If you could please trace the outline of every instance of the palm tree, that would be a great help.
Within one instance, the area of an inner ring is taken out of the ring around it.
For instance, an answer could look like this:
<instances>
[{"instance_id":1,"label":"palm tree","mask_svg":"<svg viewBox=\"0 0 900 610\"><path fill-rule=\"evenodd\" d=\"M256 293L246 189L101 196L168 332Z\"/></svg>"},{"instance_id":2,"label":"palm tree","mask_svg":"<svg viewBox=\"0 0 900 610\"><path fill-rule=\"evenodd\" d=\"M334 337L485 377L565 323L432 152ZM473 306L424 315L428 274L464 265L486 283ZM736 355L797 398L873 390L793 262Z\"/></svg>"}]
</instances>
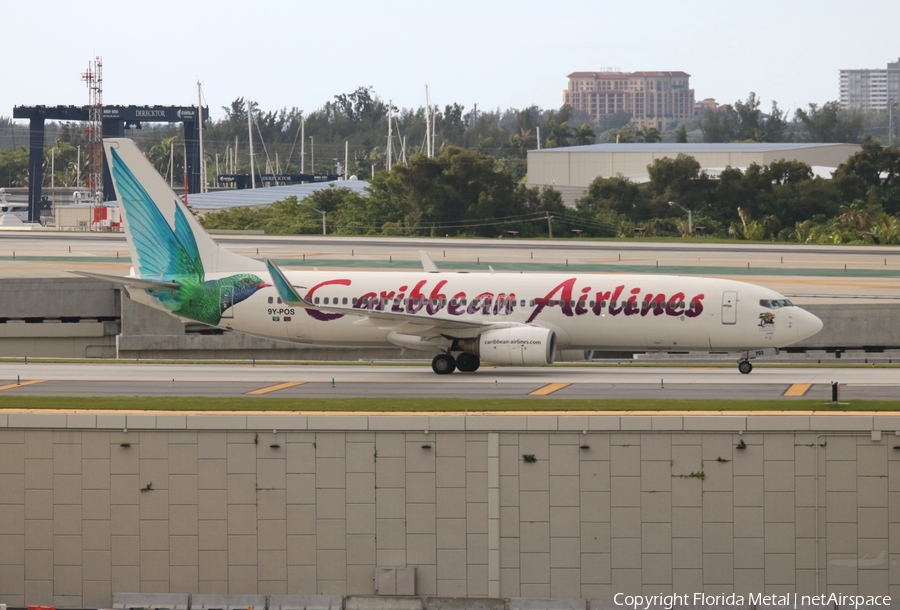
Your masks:
<instances>
[{"instance_id":1,"label":"palm tree","mask_svg":"<svg viewBox=\"0 0 900 610\"><path fill-rule=\"evenodd\" d=\"M519 134L512 134L509 138L510 147L517 149L520 157L525 158L528 150L535 149L537 140L535 136L528 130L522 128Z\"/></svg>"},{"instance_id":2,"label":"palm tree","mask_svg":"<svg viewBox=\"0 0 900 610\"><path fill-rule=\"evenodd\" d=\"M635 135L634 131L626 126L622 126L616 134L616 143L630 143L635 141Z\"/></svg>"},{"instance_id":3,"label":"palm tree","mask_svg":"<svg viewBox=\"0 0 900 610\"><path fill-rule=\"evenodd\" d=\"M571 136L571 131L566 120L558 124L553 121L549 122L550 131L550 135L549 139L551 144L556 147L562 147L569 146L569 139Z\"/></svg>"},{"instance_id":4,"label":"palm tree","mask_svg":"<svg viewBox=\"0 0 900 610\"><path fill-rule=\"evenodd\" d=\"M878 244L895 244L900 243L900 218L882 212L872 224L871 230L866 233Z\"/></svg>"},{"instance_id":5,"label":"palm tree","mask_svg":"<svg viewBox=\"0 0 900 610\"><path fill-rule=\"evenodd\" d=\"M661 134L656 127L650 127L646 125L643 125L637 134L638 142L653 143L660 142L662 138Z\"/></svg>"},{"instance_id":6,"label":"palm tree","mask_svg":"<svg viewBox=\"0 0 900 610\"><path fill-rule=\"evenodd\" d=\"M841 212L839 219L844 226L850 229L865 232L869 231L872 227L873 219L873 215L866 202L858 199L848 204L843 204L840 206Z\"/></svg>"},{"instance_id":7,"label":"palm tree","mask_svg":"<svg viewBox=\"0 0 900 610\"><path fill-rule=\"evenodd\" d=\"M585 123L580 126L575 130L574 137L574 145L584 145L593 144L596 139L596 135L593 129L589 124Z\"/></svg>"}]
</instances>

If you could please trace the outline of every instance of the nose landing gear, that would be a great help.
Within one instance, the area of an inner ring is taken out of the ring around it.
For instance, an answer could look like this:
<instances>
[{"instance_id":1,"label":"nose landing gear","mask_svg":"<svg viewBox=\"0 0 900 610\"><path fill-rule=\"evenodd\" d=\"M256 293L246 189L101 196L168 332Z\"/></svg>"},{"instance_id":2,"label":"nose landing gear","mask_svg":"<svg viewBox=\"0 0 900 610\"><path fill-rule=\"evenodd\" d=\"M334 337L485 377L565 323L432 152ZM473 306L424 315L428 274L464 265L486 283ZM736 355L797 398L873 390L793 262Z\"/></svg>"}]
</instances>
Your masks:
<instances>
[{"instance_id":1,"label":"nose landing gear","mask_svg":"<svg viewBox=\"0 0 900 610\"><path fill-rule=\"evenodd\" d=\"M741 359L738 363L738 368L740 373L745 374L749 374L753 368L752 364L749 360L745 359Z\"/></svg>"}]
</instances>

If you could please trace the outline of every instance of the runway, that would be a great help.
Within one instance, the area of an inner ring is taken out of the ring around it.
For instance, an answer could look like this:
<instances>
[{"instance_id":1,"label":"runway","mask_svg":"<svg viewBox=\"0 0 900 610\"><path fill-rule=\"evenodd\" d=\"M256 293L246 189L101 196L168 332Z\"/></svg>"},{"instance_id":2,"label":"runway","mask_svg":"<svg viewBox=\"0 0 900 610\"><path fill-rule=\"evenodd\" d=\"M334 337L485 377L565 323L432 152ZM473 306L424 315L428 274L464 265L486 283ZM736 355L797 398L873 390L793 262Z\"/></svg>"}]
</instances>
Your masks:
<instances>
[{"instance_id":1,"label":"runway","mask_svg":"<svg viewBox=\"0 0 900 610\"><path fill-rule=\"evenodd\" d=\"M268 397L303 399L384 397L411 398L459 398L463 409L465 399L493 399L530 398L538 409L543 399L587 399L602 402L628 398L765 400L772 399L811 399L830 400L832 381L841 384L841 400L900 400L900 376L894 368L770 368L757 366L750 375L742 375L733 367L591 367L503 368L484 367L475 373L437 377L427 365L387 366L306 365L162 364L132 363L112 364L50 363L0 363L0 396L105 396L228 397L251 396L264 400Z\"/></svg>"}]
</instances>

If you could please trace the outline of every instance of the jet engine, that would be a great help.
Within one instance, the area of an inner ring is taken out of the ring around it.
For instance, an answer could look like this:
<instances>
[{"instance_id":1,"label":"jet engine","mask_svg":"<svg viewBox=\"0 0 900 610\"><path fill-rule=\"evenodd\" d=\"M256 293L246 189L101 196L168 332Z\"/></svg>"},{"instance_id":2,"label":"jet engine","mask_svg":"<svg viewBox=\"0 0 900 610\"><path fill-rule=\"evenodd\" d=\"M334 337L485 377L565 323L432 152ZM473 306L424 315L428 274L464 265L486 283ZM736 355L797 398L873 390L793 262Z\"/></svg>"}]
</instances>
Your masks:
<instances>
[{"instance_id":1,"label":"jet engine","mask_svg":"<svg viewBox=\"0 0 900 610\"><path fill-rule=\"evenodd\" d=\"M556 352L556 335L552 330L533 326L519 326L486 331L476 338L463 340L461 347L463 351L476 356L485 361L500 365L525 366L540 366L553 363Z\"/></svg>"}]
</instances>

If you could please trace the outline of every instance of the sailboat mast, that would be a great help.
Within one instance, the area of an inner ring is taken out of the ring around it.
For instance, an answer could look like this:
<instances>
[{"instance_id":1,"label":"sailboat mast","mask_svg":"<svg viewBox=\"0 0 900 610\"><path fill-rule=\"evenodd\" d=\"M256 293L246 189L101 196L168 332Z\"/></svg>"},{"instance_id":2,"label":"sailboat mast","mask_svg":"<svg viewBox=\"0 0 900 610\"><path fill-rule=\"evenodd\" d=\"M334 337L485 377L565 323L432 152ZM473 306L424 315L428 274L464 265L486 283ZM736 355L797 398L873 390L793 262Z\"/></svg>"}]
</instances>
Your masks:
<instances>
[{"instance_id":1,"label":"sailboat mast","mask_svg":"<svg viewBox=\"0 0 900 610\"><path fill-rule=\"evenodd\" d=\"M246 104L247 108L248 122L249 150L250 162L251 184L251 188L255 189L256 187L255 176L252 129L252 106L249 97Z\"/></svg>"},{"instance_id":2,"label":"sailboat mast","mask_svg":"<svg viewBox=\"0 0 900 610\"><path fill-rule=\"evenodd\" d=\"M200 180L200 193L208 192L207 183L206 169L204 155L203 129L202 96L201 84L198 79L197 83L198 105L199 146L200 168L199 166Z\"/></svg>"},{"instance_id":3,"label":"sailboat mast","mask_svg":"<svg viewBox=\"0 0 900 610\"><path fill-rule=\"evenodd\" d=\"M392 163L392 122L393 111L392 100L389 100L388 111L388 135L386 151L386 170L390 172Z\"/></svg>"},{"instance_id":4,"label":"sailboat mast","mask_svg":"<svg viewBox=\"0 0 900 610\"><path fill-rule=\"evenodd\" d=\"M426 130L426 157L433 157L431 126L431 110L428 86L426 83L425 88L425 108Z\"/></svg>"}]
</instances>

